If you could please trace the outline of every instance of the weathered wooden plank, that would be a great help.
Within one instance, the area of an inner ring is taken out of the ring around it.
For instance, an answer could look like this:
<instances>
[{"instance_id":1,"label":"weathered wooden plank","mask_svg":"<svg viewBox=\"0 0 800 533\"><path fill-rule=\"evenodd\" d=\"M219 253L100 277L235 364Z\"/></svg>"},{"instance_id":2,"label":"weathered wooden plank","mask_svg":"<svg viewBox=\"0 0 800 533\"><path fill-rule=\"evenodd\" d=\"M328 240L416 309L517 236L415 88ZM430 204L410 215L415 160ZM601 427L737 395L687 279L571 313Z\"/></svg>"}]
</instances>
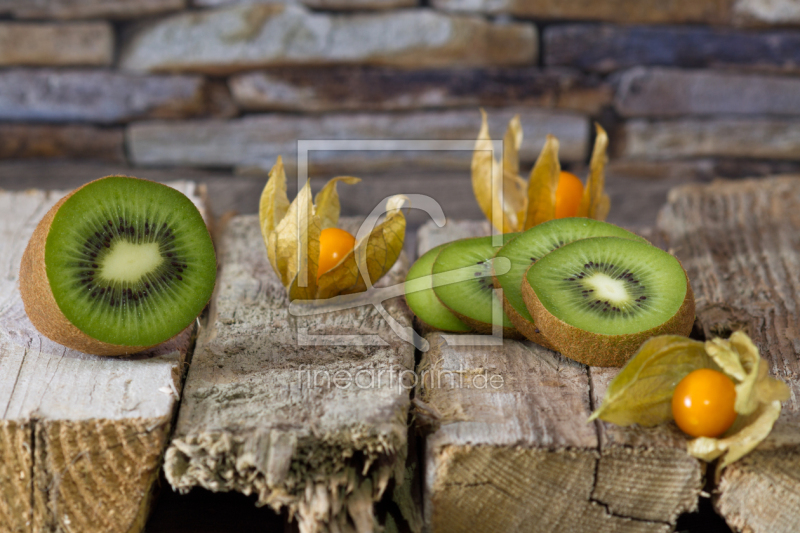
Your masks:
<instances>
[{"instance_id":1,"label":"weathered wooden plank","mask_svg":"<svg viewBox=\"0 0 800 533\"><path fill-rule=\"evenodd\" d=\"M601 451L593 497L615 515L628 516L636 519L666 522L674 525L680 513L696 511L698 506L698 497L704 483L705 464L685 453L687 438L673 423L652 428L631 427L624 428L611 424L597 421ZM599 406L610 382L618 373L618 369L589 367L589 371L593 406Z\"/></svg>"},{"instance_id":2,"label":"weathered wooden plank","mask_svg":"<svg viewBox=\"0 0 800 533\"><path fill-rule=\"evenodd\" d=\"M280 154L290 174L294 172L298 140L386 140L385 150L314 150L309 157L309 172L343 172L351 175L358 172L395 171L413 164L418 168L468 169L473 150L435 150L435 143L431 142L431 150L406 151L403 140L457 140L474 141L480 127L480 115L476 109L466 110L423 111L411 113L335 113L312 116L277 114L255 115L227 121L209 120L178 123L159 121L137 122L128 126L126 141L131 163L144 166L258 167L269 170ZM521 159L527 163L535 160L549 133L559 137L561 161L583 161L587 153L589 137L588 117L571 112L519 107L506 107L489 110L489 126L495 138L499 139L513 116L519 114L526 137L520 152Z\"/></svg>"},{"instance_id":3,"label":"weathered wooden plank","mask_svg":"<svg viewBox=\"0 0 800 533\"><path fill-rule=\"evenodd\" d=\"M129 358L105 358L83 354L62 347L39 334L26 316L18 288L18 267L25 247L38 221L64 193L30 191L19 193L0 192L0 272L0 473L0 531L37 531L133 532L142 530L147 513L152 485L156 478L182 381L183 368L190 345L194 326L163 345ZM171 184L200 204L197 186L187 181Z\"/></svg>"},{"instance_id":4,"label":"weathered wooden plank","mask_svg":"<svg viewBox=\"0 0 800 533\"><path fill-rule=\"evenodd\" d=\"M284 290L267 259L256 216L232 218L222 238L222 268L209 325L200 334L187 381L174 437L166 454L165 471L171 485L182 492L198 485L214 491L235 491L257 495L259 504L288 509L303 531L373 531L373 502L380 498L391 478L402 478L407 447L406 422L410 390L414 361L414 347L398 338L387 321L370 305L310 316L292 316ZM410 315L401 298L385 302L386 310L401 326L410 326ZM402 258L381 283L392 284L401 281L407 266Z\"/></svg>"},{"instance_id":5,"label":"weathered wooden plank","mask_svg":"<svg viewBox=\"0 0 800 533\"><path fill-rule=\"evenodd\" d=\"M687 67L697 68L718 66L795 71L800 63L800 35L789 30L757 32L749 32L718 28L683 26L666 27L566 24L549 26L544 30L543 41L544 64L550 66L567 66L591 71L606 72L643 65Z\"/></svg>"},{"instance_id":6,"label":"weathered wooden plank","mask_svg":"<svg viewBox=\"0 0 800 533\"><path fill-rule=\"evenodd\" d=\"M497 24L473 17L449 16L430 10L415 9L396 12L334 17L328 14L311 12L299 5L285 4L253 4L220 8L197 13L183 13L162 19L137 30L121 51L120 68L133 71L186 71L221 74L270 66L360 64L412 67L531 65L536 61L538 45L535 26L528 23Z\"/></svg>"},{"instance_id":7,"label":"weathered wooden plank","mask_svg":"<svg viewBox=\"0 0 800 533\"><path fill-rule=\"evenodd\" d=\"M504 341L502 346L452 345L464 336L431 333L427 338L432 346L419 365L417 417L426 424L425 453L426 476L424 506L427 526L434 532L443 531L672 531L680 513L695 510L703 479L703 464L685 454L685 438L672 426L651 429L619 428L600 422L588 425L585 421L618 370L588 368L529 342ZM439 230L429 223L419 231L419 254L442 242L488 231L487 223L450 224Z\"/></svg>"},{"instance_id":8,"label":"weathered wooden plank","mask_svg":"<svg viewBox=\"0 0 800 533\"><path fill-rule=\"evenodd\" d=\"M792 392L771 435L750 457L725 468L714 504L732 527L756 533L793 531L800 520L800 506L790 503L797 502L800 489L796 476L800 443L800 349L797 318L800 281L800 177L787 176L771 179L684 186L671 192L668 203L660 214L659 227L670 247L681 260L691 280L697 303L697 315L707 336L724 335L741 328L749 334L770 364L770 372L788 383Z\"/></svg>"},{"instance_id":9,"label":"weathered wooden plank","mask_svg":"<svg viewBox=\"0 0 800 533\"><path fill-rule=\"evenodd\" d=\"M288 68L241 74L230 78L229 83L234 98L240 107L247 110L282 110L310 112L353 110L412 110L431 108L525 105L546 108L560 108L595 114L611 102L611 87L598 79L583 75L571 69L503 68L437 70L427 69L409 71L383 68L341 67L337 68L292 69Z\"/></svg>"},{"instance_id":10,"label":"weathered wooden plank","mask_svg":"<svg viewBox=\"0 0 800 533\"><path fill-rule=\"evenodd\" d=\"M32 516L31 500L33 481L32 455L33 441L30 423L7 420L0 420L0 531L18 533L30 531Z\"/></svg>"}]
</instances>

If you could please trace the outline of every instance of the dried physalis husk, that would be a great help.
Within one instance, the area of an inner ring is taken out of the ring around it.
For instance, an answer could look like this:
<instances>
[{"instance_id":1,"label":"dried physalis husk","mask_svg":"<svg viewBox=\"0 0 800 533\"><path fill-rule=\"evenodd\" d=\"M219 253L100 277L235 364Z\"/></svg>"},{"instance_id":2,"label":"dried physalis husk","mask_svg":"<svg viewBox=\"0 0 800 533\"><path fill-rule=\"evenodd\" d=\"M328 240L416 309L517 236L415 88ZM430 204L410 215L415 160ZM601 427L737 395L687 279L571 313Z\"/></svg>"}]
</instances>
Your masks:
<instances>
[{"instance_id":1,"label":"dried physalis husk","mask_svg":"<svg viewBox=\"0 0 800 533\"><path fill-rule=\"evenodd\" d=\"M689 373L700 368L711 368L724 373L733 380L737 394L734 408L738 415L732 427L720 438L699 437L688 442L687 450L690 455L708 461L722 457L717 466L717 474L726 466L742 457L767 437L780 413L781 403L789 398L789 389L785 383L770 376L767 362L761 358L757 348L745 333L738 331L727 340L717 338L704 343L679 336L659 336L648 340L610 383L600 407L591 415L590 420L599 419L625 426L633 424L652 426L672 420L671 399L676 386Z\"/></svg>"},{"instance_id":2,"label":"dried physalis husk","mask_svg":"<svg viewBox=\"0 0 800 533\"><path fill-rule=\"evenodd\" d=\"M481 109L482 121L471 164L473 192L480 207L487 219L502 233L518 232L555 218L556 193L561 169L558 157L559 143L556 137L549 135L527 181L520 176L519 151L523 138L523 133L518 115L511 119L504 137L502 163L494 158L486 113ZM596 125L597 135L590 164L590 171L577 216L605 220L611 205L608 196L604 191L604 170L607 160L608 136L601 126Z\"/></svg>"},{"instance_id":3,"label":"dried physalis husk","mask_svg":"<svg viewBox=\"0 0 800 533\"><path fill-rule=\"evenodd\" d=\"M364 291L378 280L392 267L402 250L405 231L405 219L400 209L406 199L403 195L389 198L385 219L365 237L355 244L354 249L330 270L317 277L320 249L320 235L323 229L336 227L339 221L340 203L336 186L340 181L351 186L361 181L357 178L347 176L332 178L313 199L309 180L290 204L286 194L286 176L280 156L272 169L261 197L259 212L262 235L267 248L268 259L287 291L290 300L300 299L304 300L327 298L338 295ZM368 273L368 282L360 273Z\"/></svg>"},{"instance_id":4,"label":"dried physalis husk","mask_svg":"<svg viewBox=\"0 0 800 533\"><path fill-rule=\"evenodd\" d=\"M736 390L736 400L734 408L738 415L732 427L720 438L699 437L688 444L688 452L695 457L708 461L720 458L716 473L718 477L723 468L741 458L752 450L767 437L780 414L782 402L789 399L790 391L786 383L769 375L768 362L760 357L758 349L744 332L736 331L728 340L716 339L706 342L706 351L719 368L734 381Z\"/></svg>"},{"instance_id":5,"label":"dried physalis husk","mask_svg":"<svg viewBox=\"0 0 800 533\"><path fill-rule=\"evenodd\" d=\"M712 367L711 360L706 353L702 342L692 340L686 337L671 335L653 337L645 342L620 372L610 383L600 407L592 413L590 420L599 419L623 426L638 424L646 427L657 425L672 419L671 405L672 393L679 382L688 374L696 369Z\"/></svg>"},{"instance_id":6,"label":"dried physalis husk","mask_svg":"<svg viewBox=\"0 0 800 533\"><path fill-rule=\"evenodd\" d=\"M509 124L505 137L503 160L503 164L494 158L493 146L489 133L486 113L481 109L482 122L471 163L473 192L483 213L498 230L504 233L519 231L523 225L527 201L524 194L526 182L518 176L519 166L518 150L522 140L522 132L518 117L514 117Z\"/></svg>"}]
</instances>

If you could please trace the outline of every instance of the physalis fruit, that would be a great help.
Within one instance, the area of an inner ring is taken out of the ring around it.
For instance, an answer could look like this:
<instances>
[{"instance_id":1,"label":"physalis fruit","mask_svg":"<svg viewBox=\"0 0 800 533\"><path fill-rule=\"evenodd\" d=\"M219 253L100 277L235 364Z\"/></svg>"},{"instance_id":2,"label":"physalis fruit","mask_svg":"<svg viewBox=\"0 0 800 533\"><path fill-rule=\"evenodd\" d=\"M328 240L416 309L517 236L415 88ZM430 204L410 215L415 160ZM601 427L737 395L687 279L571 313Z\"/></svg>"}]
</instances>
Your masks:
<instances>
[{"instance_id":1,"label":"physalis fruit","mask_svg":"<svg viewBox=\"0 0 800 533\"><path fill-rule=\"evenodd\" d=\"M734 406L736 398L735 386L732 380L721 372L707 368L701 368L693 371L684 377L678 384L673 394L672 401L672 412L675 422L682 431L694 437L717 437L721 435L731 427L737 416Z\"/></svg>"}]
</instances>

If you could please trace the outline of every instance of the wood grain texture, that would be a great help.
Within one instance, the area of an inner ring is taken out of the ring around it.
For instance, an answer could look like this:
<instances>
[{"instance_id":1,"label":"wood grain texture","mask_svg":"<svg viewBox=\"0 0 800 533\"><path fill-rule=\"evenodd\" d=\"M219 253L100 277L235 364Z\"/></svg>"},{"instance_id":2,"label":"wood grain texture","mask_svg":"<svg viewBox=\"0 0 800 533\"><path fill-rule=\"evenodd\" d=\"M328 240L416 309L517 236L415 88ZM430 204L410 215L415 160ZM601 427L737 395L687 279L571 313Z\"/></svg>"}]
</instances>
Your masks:
<instances>
[{"instance_id":1,"label":"wood grain texture","mask_svg":"<svg viewBox=\"0 0 800 533\"><path fill-rule=\"evenodd\" d=\"M674 524L680 513L697 511L698 497L704 483L705 463L686 454L687 438L673 423L652 428L645 428L637 426L623 427L597 420L601 451L601 455L598 466L594 497L608 507L610 512L643 520L665 521ZM619 369L589 367L593 406L599 406L611 380L619 373Z\"/></svg>"},{"instance_id":2,"label":"wood grain texture","mask_svg":"<svg viewBox=\"0 0 800 533\"><path fill-rule=\"evenodd\" d=\"M427 337L431 346L418 367L417 417L425 429L425 516L427 526L433 531L671 531L681 513L695 510L703 481L704 465L686 454L686 439L673 425L650 429L617 427L603 422L585 423L618 369L590 368L529 342L503 341L503 345L451 345L465 336L430 333ZM440 229L430 223L423 226L418 235L419 254L445 241L488 233L487 222L452 223Z\"/></svg>"},{"instance_id":3,"label":"wood grain texture","mask_svg":"<svg viewBox=\"0 0 800 533\"><path fill-rule=\"evenodd\" d=\"M0 521L0 531L97 532L137 532L143 528L152 486L155 480L174 411L194 326L160 347L126 358L106 358L84 354L59 346L37 332L25 314L18 288L18 269L23 250L37 222L64 193L31 191L16 193L0 192L0 351ZM201 204L198 188L190 181L171 184Z\"/></svg>"},{"instance_id":4,"label":"wood grain texture","mask_svg":"<svg viewBox=\"0 0 800 533\"><path fill-rule=\"evenodd\" d=\"M721 181L708 185L685 186L672 191L659 219L659 227L669 245L684 264L695 290L698 316L707 337L726 336L740 328L748 333L769 363L771 374L788 382L792 393L769 437L747 458L726 468L719 483L715 506L733 528L754 533L793 531L800 520L800 506L790 503L797 501L800 490L796 477L798 455L800 451L800 345L797 320L800 282L800 176L786 176L763 180L746 180L737 183Z\"/></svg>"},{"instance_id":5,"label":"wood grain texture","mask_svg":"<svg viewBox=\"0 0 800 533\"><path fill-rule=\"evenodd\" d=\"M402 479L407 446L406 422L410 390L414 361L414 347L400 340L374 307L369 305L312 316L292 316L284 289L268 261L256 216L233 218L222 236L222 268L208 329L201 331L187 381L175 434L166 455L165 470L170 485L184 493L197 485L215 491L234 491L257 495L258 504L287 509L303 532L332 531L372 531L374 518L373 502L380 498L391 478ZM401 298L385 302L386 311L403 327L410 326L409 312ZM393 284L403 279L408 263L402 258L380 283Z\"/></svg>"},{"instance_id":6,"label":"wood grain texture","mask_svg":"<svg viewBox=\"0 0 800 533\"><path fill-rule=\"evenodd\" d=\"M31 499L32 491L32 432L30 423L7 420L0 420L0 531L18 533L30 531L32 515Z\"/></svg>"}]
</instances>

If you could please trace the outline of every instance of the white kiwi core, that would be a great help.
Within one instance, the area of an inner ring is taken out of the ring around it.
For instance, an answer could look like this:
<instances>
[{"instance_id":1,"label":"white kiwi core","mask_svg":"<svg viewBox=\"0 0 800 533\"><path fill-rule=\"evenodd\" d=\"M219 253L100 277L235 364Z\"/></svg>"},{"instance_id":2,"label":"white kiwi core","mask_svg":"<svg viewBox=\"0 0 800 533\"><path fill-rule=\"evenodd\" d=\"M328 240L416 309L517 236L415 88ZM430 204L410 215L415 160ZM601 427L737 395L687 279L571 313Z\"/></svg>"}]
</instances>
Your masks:
<instances>
[{"instance_id":1,"label":"white kiwi core","mask_svg":"<svg viewBox=\"0 0 800 533\"><path fill-rule=\"evenodd\" d=\"M155 271L164 260L159 251L159 246L158 242L142 243L133 243L123 240L119 240L113 246L104 260L100 273L101 278L111 281L124 282L135 282L141 279L144 274Z\"/></svg>"},{"instance_id":2,"label":"white kiwi core","mask_svg":"<svg viewBox=\"0 0 800 533\"><path fill-rule=\"evenodd\" d=\"M596 273L584 280L584 284L594 289L597 298L601 300L613 302L625 302L630 300L631 298L625 287L625 282L619 279L615 279L603 273Z\"/></svg>"}]
</instances>

